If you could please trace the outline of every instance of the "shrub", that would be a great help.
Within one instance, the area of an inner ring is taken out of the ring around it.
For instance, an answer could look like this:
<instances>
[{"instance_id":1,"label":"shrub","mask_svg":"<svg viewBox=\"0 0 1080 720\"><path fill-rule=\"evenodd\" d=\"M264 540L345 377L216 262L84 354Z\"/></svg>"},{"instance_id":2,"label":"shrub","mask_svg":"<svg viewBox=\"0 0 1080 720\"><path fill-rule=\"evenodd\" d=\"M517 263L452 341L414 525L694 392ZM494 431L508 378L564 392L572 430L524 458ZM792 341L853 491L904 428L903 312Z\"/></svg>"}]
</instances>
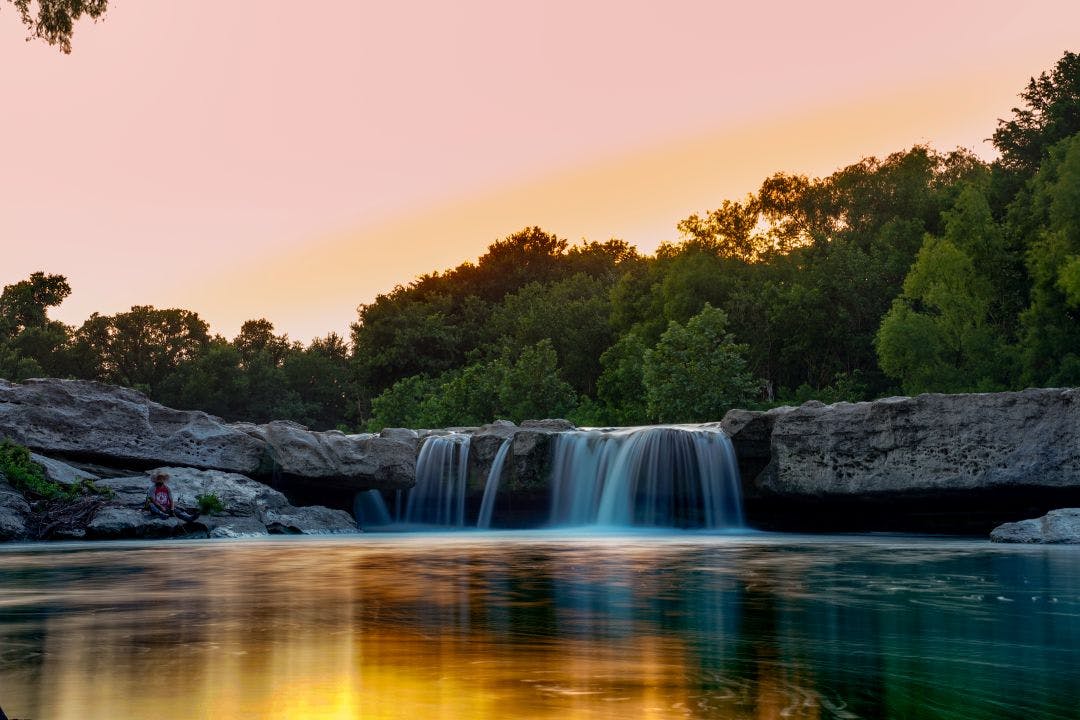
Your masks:
<instances>
[{"instance_id":1,"label":"shrub","mask_svg":"<svg viewBox=\"0 0 1080 720\"><path fill-rule=\"evenodd\" d=\"M220 513L224 511L225 507L221 499L215 493L207 493L196 496L196 500L201 514L212 515Z\"/></svg>"},{"instance_id":2,"label":"shrub","mask_svg":"<svg viewBox=\"0 0 1080 720\"><path fill-rule=\"evenodd\" d=\"M45 476L44 469L38 464L32 461L29 450L4 438L0 443L0 471L14 488L24 494L48 500L58 499L68 497L68 491L57 483L48 480Z\"/></svg>"}]
</instances>

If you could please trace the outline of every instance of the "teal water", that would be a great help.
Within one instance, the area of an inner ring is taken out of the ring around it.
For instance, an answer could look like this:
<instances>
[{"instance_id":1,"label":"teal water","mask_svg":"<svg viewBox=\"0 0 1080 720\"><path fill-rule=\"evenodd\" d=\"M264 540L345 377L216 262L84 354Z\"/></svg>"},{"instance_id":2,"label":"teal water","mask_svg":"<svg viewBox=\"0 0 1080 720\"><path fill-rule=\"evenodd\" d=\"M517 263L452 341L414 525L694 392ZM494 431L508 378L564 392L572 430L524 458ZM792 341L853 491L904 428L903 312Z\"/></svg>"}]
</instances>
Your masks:
<instances>
[{"instance_id":1,"label":"teal water","mask_svg":"<svg viewBox=\"0 0 1080 720\"><path fill-rule=\"evenodd\" d=\"M995 546L985 542L910 538L679 534L591 535L478 533L365 536L351 539L28 545L0 548L0 705L11 718L584 718L1080 718L1080 548Z\"/></svg>"}]
</instances>

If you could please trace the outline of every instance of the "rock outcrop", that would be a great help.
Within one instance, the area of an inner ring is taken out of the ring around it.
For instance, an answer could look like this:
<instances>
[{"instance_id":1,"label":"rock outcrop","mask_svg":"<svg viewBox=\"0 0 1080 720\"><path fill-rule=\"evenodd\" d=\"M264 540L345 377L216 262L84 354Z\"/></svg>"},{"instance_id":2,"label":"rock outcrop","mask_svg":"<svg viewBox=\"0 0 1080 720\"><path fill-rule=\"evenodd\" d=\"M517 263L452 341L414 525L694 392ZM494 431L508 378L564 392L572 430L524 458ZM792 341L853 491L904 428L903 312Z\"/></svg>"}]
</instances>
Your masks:
<instances>
[{"instance_id":1,"label":"rock outcrop","mask_svg":"<svg viewBox=\"0 0 1080 720\"><path fill-rule=\"evenodd\" d=\"M266 425L230 424L203 412L174 410L155 403L137 391L90 381L42 379L16 384L0 380L0 434L45 456L138 470L165 465L222 471L275 480L303 488L306 498L318 497L320 491L339 494L374 488L391 490L410 487L415 479L417 432L390 428L377 435L347 435L338 431L316 432L290 422L273 422Z\"/></svg>"},{"instance_id":2,"label":"rock outcrop","mask_svg":"<svg viewBox=\"0 0 1080 720\"><path fill-rule=\"evenodd\" d=\"M991 541L1002 543L1051 544L1080 544L1080 508L1066 508L1051 511L1042 517L1003 524L993 530L990 535Z\"/></svg>"},{"instance_id":3,"label":"rock outcrop","mask_svg":"<svg viewBox=\"0 0 1080 720\"><path fill-rule=\"evenodd\" d=\"M267 446L273 474L304 481L326 488L353 492L376 488L392 490L408 488L414 484L417 449L417 434L412 430L388 429L379 434L348 435L338 431L316 432L290 421L276 421L263 425L238 424L234 426L263 442Z\"/></svg>"},{"instance_id":4,"label":"rock outcrop","mask_svg":"<svg viewBox=\"0 0 1080 720\"><path fill-rule=\"evenodd\" d=\"M1076 485L1080 474L1080 390L1040 389L1019 392L955 395L926 394L915 397L895 397L870 402L827 405L812 402L773 414L770 441L771 460L763 472L749 481L755 491L812 497L877 495L1015 486L1067 487ZM744 424L745 428L764 423L766 415Z\"/></svg>"},{"instance_id":5,"label":"rock outcrop","mask_svg":"<svg viewBox=\"0 0 1080 720\"><path fill-rule=\"evenodd\" d=\"M1052 508L1080 503L1080 389L1032 389L1019 392L895 397L869 402L827 405L817 402L761 413L733 410L721 424L732 436L743 469L743 490L748 522L770 529L847 530L900 530L984 533L1003 521L1040 514ZM761 463L764 435L769 437L767 465L755 474L746 473L747 457Z\"/></svg>"},{"instance_id":6,"label":"rock outcrop","mask_svg":"<svg viewBox=\"0 0 1080 720\"><path fill-rule=\"evenodd\" d=\"M249 474L257 472L263 463L265 444L203 412L174 410L153 402L137 391L91 381L40 379L17 384L0 381L0 435L42 454L98 461L103 463L147 467L155 465L176 465Z\"/></svg>"},{"instance_id":7,"label":"rock outcrop","mask_svg":"<svg viewBox=\"0 0 1080 720\"><path fill-rule=\"evenodd\" d=\"M238 474L174 467L160 468L170 474L169 484L180 507L195 507L198 495L213 494L221 501L225 509L219 515L204 515L191 524L175 519L158 519L141 510L149 482L147 475L100 480L97 488L113 492L113 496L84 529L88 539L179 537L245 537L272 534L330 534L356 532L356 524L347 512L320 507L293 507L283 494L259 482Z\"/></svg>"}]
</instances>

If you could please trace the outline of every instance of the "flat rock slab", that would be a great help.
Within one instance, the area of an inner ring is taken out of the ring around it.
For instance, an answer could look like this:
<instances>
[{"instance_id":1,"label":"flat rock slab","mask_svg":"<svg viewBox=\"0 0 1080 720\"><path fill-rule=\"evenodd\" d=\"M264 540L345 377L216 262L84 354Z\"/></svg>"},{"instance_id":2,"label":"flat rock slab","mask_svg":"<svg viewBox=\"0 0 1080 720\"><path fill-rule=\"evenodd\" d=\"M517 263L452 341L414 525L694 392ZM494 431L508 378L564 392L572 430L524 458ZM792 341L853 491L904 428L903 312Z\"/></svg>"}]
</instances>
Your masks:
<instances>
[{"instance_id":1,"label":"flat rock slab","mask_svg":"<svg viewBox=\"0 0 1080 720\"><path fill-rule=\"evenodd\" d=\"M993 542L1006 543L1047 544L1080 544L1080 508L1065 508L1051 511L1042 517L1003 524L993 530L990 537Z\"/></svg>"},{"instance_id":2,"label":"flat rock slab","mask_svg":"<svg viewBox=\"0 0 1080 720\"><path fill-rule=\"evenodd\" d=\"M1080 480L1080 389L1033 389L1020 392L954 395L932 394L884 399L871 402L827 405L812 402L777 414L771 420L771 460L765 470L751 482L753 490L768 494L822 498L887 496L893 494L1027 487L1056 488L1075 487Z\"/></svg>"}]
</instances>

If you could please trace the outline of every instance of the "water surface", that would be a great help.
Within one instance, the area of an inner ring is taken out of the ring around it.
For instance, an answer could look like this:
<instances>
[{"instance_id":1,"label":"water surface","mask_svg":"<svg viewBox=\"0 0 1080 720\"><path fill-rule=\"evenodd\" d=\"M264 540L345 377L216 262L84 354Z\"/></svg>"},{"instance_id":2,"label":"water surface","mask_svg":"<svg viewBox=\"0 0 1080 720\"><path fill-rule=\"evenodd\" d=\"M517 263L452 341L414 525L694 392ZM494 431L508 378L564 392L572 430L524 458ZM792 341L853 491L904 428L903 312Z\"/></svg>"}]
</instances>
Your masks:
<instances>
[{"instance_id":1,"label":"water surface","mask_svg":"<svg viewBox=\"0 0 1080 720\"><path fill-rule=\"evenodd\" d=\"M990 543L879 537L820 538L689 534L598 536L535 532L392 535L329 540L225 541L7 546L0 550L0 706L13 718L410 718L1080 718L1080 548L993 547Z\"/></svg>"}]
</instances>

